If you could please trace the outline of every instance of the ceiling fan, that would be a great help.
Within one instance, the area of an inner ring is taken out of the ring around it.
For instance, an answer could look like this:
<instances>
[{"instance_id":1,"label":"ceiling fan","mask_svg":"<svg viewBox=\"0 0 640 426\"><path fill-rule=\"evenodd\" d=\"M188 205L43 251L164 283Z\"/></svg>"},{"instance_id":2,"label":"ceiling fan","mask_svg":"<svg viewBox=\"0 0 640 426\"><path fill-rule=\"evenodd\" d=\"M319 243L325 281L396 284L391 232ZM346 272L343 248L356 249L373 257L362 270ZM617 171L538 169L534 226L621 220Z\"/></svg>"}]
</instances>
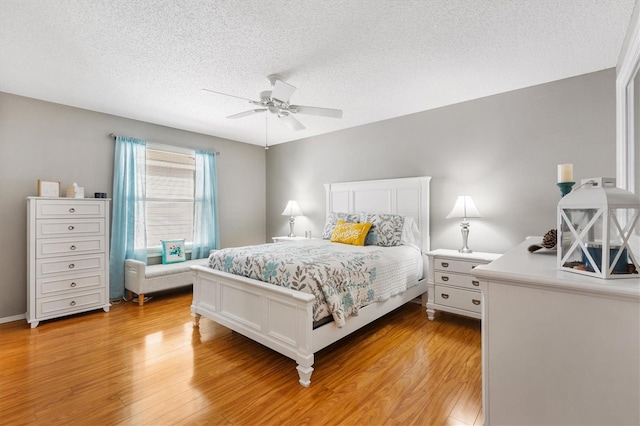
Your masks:
<instances>
[{"instance_id":1,"label":"ceiling fan","mask_svg":"<svg viewBox=\"0 0 640 426\"><path fill-rule=\"evenodd\" d=\"M335 118L342 118L342 110L336 109L318 107L297 105L293 105L289 103L289 99L297 88L283 81L280 75L274 74L267 77L267 78L273 89L260 92L260 100L258 101L234 95L224 93L208 89L202 89L200 90L244 100L261 108L258 108L234 114L226 118L235 119L269 111L278 117L284 125L295 131L303 130L306 127L292 115L297 114L304 114Z\"/></svg>"}]
</instances>

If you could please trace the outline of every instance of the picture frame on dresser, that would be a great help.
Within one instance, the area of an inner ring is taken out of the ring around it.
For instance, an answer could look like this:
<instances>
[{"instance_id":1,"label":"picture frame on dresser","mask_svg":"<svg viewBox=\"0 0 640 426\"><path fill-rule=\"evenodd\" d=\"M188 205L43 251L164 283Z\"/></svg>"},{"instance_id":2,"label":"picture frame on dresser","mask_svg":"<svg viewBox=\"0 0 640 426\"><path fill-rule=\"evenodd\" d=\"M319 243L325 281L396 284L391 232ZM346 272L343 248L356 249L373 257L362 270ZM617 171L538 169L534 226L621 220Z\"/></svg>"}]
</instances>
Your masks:
<instances>
[{"instance_id":1,"label":"picture frame on dresser","mask_svg":"<svg viewBox=\"0 0 640 426\"><path fill-rule=\"evenodd\" d=\"M37 197L60 197L61 185L60 181L49 181L38 179L37 184Z\"/></svg>"}]
</instances>

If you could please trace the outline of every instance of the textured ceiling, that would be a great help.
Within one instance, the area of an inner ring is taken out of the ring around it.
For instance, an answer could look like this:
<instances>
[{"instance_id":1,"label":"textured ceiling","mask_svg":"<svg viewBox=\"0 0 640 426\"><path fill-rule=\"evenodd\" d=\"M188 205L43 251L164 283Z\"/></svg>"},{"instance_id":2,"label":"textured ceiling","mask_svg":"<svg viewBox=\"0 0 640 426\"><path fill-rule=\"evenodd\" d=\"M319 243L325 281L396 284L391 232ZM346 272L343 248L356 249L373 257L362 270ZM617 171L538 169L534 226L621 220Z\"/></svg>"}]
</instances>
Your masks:
<instances>
[{"instance_id":1,"label":"textured ceiling","mask_svg":"<svg viewBox=\"0 0 640 426\"><path fill-rule=\"evenodd\" d=\"M0 5L0 91L21 95L254 144L265 144L265 113L231 121L224 117L253 108L246 101L200 91L206 88L257 100L259 92L270 88L265 76L277 72L297 88L290 101L295 104L344 109L342 120L297 114L307 130L292 132L269 114L268 143L272 145L404 115L615 66L636 0L229 0L223 1L169 0L1 0Z\"/></svg>"}]
</instances>

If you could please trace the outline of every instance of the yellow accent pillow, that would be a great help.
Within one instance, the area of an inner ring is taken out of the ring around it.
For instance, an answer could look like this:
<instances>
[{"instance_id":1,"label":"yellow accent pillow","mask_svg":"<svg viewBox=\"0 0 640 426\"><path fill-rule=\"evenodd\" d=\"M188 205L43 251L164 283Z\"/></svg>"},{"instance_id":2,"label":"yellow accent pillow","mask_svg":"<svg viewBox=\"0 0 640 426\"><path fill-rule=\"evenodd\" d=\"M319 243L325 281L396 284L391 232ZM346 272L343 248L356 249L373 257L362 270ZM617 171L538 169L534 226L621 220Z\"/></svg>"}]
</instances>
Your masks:
<instances>
[{"instance_id":1,"label":"yellow accent pillow","mask_svg":"<svg viewBox=\"0 0 640 426\"><path fill-rule=\"evenodd\" d=\"M363 246L368 232L372 225L370 222L356 223L348 222L342 220L338 220L330 239L331 242L335 242L352 245Z\"/></svg>"}]
</instances>

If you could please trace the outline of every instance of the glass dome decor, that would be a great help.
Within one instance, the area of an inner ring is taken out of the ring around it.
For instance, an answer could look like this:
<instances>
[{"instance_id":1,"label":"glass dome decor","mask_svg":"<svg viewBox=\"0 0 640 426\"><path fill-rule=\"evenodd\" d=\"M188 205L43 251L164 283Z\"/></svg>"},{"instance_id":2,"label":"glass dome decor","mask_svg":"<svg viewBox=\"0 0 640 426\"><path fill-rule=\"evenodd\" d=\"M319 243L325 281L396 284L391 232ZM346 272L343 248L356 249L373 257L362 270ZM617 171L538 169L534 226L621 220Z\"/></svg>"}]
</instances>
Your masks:
<instances>
[{"instance_id":1,"label":"glass dome decor","mask_svg":"<svg viewBox=\"0 0 640 426\"><path fill-rule=\"evenodd\" d=\"M582 180L580 185L560 200L557 209L558 240L557 247L557 263L559 269L605 279L638 278L640 251L640 227L639 223L640 205L640 196L616 187L614 178L591 178Z\"/></svg>"}]
</instances>

